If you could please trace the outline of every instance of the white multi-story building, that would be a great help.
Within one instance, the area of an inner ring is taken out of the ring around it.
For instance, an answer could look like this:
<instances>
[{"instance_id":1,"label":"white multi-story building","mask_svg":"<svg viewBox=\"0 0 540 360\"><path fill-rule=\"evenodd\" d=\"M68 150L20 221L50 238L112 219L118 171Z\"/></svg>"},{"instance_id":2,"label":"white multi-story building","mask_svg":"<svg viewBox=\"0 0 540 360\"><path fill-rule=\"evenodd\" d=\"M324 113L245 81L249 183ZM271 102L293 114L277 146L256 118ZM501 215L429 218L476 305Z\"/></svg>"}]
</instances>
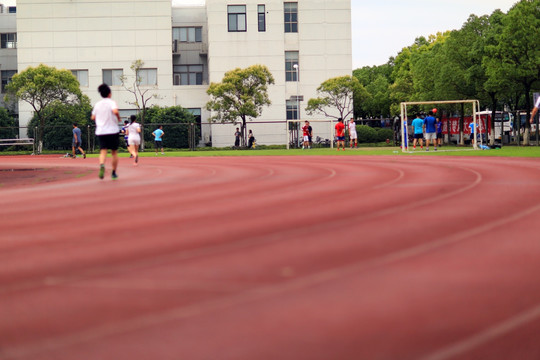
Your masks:
<instances>
[{"instance_id":1,"label":"white multi-story building","mask_svg":"<svg viewBox=\"0 0 540 360\"><path fill-rule=\"evenodd\" d=\"M83 92L94 102L100 100L96 88L103 82L110 84L123 117L137 112L131 104L134 96L122 86L120 76L125 76L129 84L136 78L130 67L135 60L144 61L144 70L140 72L145 84L157 98L150 101L149 105L169 106L178 105L191 110L205 124L211 115L204 107L209 99L206 91L210 82L221 82L226 71L258 64L267 66L275 78L275 84L268 87L272 105L266 108L256 122L265 122L254 127L258 143L269 144L282 144L287 141L284 122L288 118L310 119L303 110L309 98L315 97L317 87L328 78L352 74L351 23L350 0L302 0L294 1L272 0L207 0L204 6L173 6L170 0L115 0L107 2L100 0L17 0L16 15L5 10L0 15L0 31L2 38L0 57L2 84L6 83L15 71L42 64L70 70L78 77ZM231 145L233 126L203 126L202 142L208 142L211 135L214 146ZM32 116L32 109L21 102L19 109L20 126L24 126ZM305 103L299 103L294 99L298 95L302 96Z\"/></svg>"}]
</instances>

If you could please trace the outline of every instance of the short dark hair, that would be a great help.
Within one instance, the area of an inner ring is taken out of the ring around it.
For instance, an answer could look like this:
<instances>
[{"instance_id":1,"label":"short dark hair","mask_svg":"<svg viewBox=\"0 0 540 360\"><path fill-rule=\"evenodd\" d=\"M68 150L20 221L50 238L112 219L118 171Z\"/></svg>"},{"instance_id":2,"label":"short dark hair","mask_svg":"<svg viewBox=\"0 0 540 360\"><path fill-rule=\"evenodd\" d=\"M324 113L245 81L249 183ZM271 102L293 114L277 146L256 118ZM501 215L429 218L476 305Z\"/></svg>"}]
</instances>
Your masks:
<instances>
[{"instance_id":1,"label":"short dark hair","mask_svg":"<svg viewBox=\"0 0 540 360\"><path fill-rule=\"evenodd\" d=\"M79 126L78 125L75 121L72 125L75 127Z\"/></svg>"},{"instance_id":2,"label":"short dark hair","mask_svg":"<svg viewBox=\"0 0 540 360\"><path fill-rule=\"evenodd\" d=\"M427 113L431 116L434 115L433 111L431 110Z\"/></svg>"},{"instance_id":3,"label":"short dark hair","mask_svg":"<svg viewBox=\"0 0 540 360\"><path fill-rule=\"evenodd\" d=\"M108 97L111 93L111 91L110 87L106 84L104 83L98 87L98 91L101 95L104 98Z\"/></svg>"}]
</instances>

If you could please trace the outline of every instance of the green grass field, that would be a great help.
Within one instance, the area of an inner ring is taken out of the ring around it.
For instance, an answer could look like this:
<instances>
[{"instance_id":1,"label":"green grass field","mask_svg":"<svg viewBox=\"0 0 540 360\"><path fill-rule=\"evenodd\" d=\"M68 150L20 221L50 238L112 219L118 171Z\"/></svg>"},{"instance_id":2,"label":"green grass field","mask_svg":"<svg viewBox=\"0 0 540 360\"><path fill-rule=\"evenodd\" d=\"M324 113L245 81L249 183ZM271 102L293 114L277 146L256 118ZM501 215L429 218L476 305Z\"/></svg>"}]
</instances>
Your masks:
<instances>
[{"instance_id":1,"label":"green grass field","mask_svg":"<svg viewBox=\"0 0 540 360\"><path fill-rule=\"evenodd\" d=\"M362 147L358 149L348 149L339 152L335 149L323 148L318 148L306 150L298 149L263 149L243 150L221 149L201 149L196 151L182 150L166 150L165 155L158 154L158 157L204 157L227 156L354 156L371 155L402 156L477 156L500 157L540 157L540 147L534 146L521 147L513 146L506 146L501 149L483 150L473 150L470 148L465 148L453 146L447 146L440 148L436 152L432 149L428 152L424 150L417 149L416 151L407 153L402 153L400 147ZM32 152L24 151L12 152L2 151L0 155L28 155ZM144 152L140 152L140 157L155 157L155 152L151 148ZM129 153L123 148L120 152L120 157L129 157ZM44 154L65 154L66 152L56 152L48 151ZM88 157L97 157L97 153L92 154L88 154Z\"/></svg>"},{"instance_id":2,"label":"green grass field","mask_svg":"<svg viewBox=\"0 0 540 360\"><path fill-rule=\"evenodd\" d=\"M186 150L174 151L166 151L164 156L160 154L157 156L178 157L199 157L222 156L351 156L374 155L401 156L481 156L504 157L540 157L540 147L521 147L507 146L502 149L484 150L473 150L469 148L465 149L456 147L444 147L435 152L431 148L429 152L419 149L414 152L408 153L402 153L400 148L396 147L384 147L370 148L348 149L339 152L335 149L322 148L305 150L299 149L265 149L243 150L218 150L190 151ZM141 157L155 157L155 152L151 150L139 153ZM123 157L129 157L128 152L119 154Z\"/></svg>"}]
</instances>

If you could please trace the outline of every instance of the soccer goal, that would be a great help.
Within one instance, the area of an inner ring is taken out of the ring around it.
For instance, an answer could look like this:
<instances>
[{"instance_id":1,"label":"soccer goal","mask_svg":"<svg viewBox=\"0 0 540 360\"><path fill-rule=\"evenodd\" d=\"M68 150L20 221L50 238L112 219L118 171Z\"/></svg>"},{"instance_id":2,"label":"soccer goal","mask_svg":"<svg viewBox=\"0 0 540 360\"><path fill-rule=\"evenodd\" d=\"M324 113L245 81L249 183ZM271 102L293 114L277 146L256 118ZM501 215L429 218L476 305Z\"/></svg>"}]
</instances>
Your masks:
<instances>
[{"instance_id":1,"label":"soccer goal","mask_svg":"<svg viewBox=\"0 0 540 360\"><path fill-rule=\"evenodd\" d=\"M472 108L472 123L474 124L475 134L473 137L471 142L474 150L478 150L479 148L478 140L480 140L480 144L483 145L483 139L478 126L480 122L479 119L478 114L480 110L480 105L478 100L448 100L446 101L430 101L408 102L403 102L400 104L401 110L401 144L402 152L408 152L409 133L408 124L408 116L407 112L408 106L421 105L431 105L456 104L470 104ZM450 135L450 129L447 129L448 134ZM477 136L479 132L481 136Z\"/></svg>"},{"instance_id":2,"label":"soccer goal","mask_svg":"<svg viewBox=\"0 0 540 360\"><path fill-rule=\"evenodd\" d=\"M321 120L311 120L310 118L309 122L312 129L312 141L315 147L328 147L333 148L334 138L334 127L337 120L333 119ZM302 147L303 137L302 128L306 120L307 119L301 120L295 119L295 120L286 120L286 128L287 140L286 138L287 149Z\"/></svg>"}]
</instances>

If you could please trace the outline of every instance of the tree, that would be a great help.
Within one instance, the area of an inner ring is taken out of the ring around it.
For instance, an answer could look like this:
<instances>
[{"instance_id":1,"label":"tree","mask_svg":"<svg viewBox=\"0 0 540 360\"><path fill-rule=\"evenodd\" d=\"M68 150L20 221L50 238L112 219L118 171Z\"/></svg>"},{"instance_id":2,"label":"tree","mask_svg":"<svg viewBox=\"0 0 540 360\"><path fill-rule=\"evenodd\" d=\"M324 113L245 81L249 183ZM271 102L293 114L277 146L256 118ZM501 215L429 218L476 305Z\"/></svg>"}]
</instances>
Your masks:
<instances>
[{"instance_id":1,"label":"tree","mask_svg":"<svg viewBox=\"0 0 540 360\"><path fill-rule=\"evenodd\" d=\"M320 97L309 99L306 110L307 114L311 115L315 113L321 113L328 117L337 119L341 118L345 120L353 111L353 99L360 101L370 96L355 76L343 76L326 80L318 87L317 92ZM332 110L337 110L337 116L335 111Z\"/></svg>"},{"instance_id":2,"label":"tree","mask_svg":"<svg viewBox=\"0 0 540 360\"><path fill-rule=\"evenodd\" d=\"M153 106L147 109L147 125L144 129L144 137L149 140L153 138L151 134L157 127L157 125L164 125L164 133L165 131L164 141L167 147L172 148L189 148L189 125L195 123L195 117L186 109L180 106L168 107L164 108L156 106ZM151 126L151 124L156 124L156 126Z\"/></svg>"},{"instance_id":3,"label":"tree","mask_svg":"<svg viewBox=\"0 0 540 360\"><path fill-rule=\"evenodd\" d=\"M258 118L262 113L263 107L271 104L268 94L268 85L274 84L274 79L268 68L263 65L254 65L244 69L237 68L226 73L221 83L211 83L207 92L210 96L210 100L205 107L215 114L209 119L213 121L230 122L235 123L240 119L242 122L243 145L246 145L246 135L245 131L247 118Z\"/></svg>"},{"instance_id":4,"label":"tree","mask_svg":"<svg viewBox=\"0 0 540 360\"><path fill-rule=\"evenodd\" d=\"M390 90L392 66L391 61L383 65L370 67L365 67L353 71L353 76L357 78L362 86L364 86L369 95L366 99L354 99L354 111L355 117L366 117L364 118L383 116L387 117L390 116L390 110L391 102L389 90Z\"/></svg>"},{"instance_id":5,"label":"tree","mask_svg":"<svg viewBox=\"0 0 540 360\"><path fill-rule=\"evenodd\" d=\"M11 116L9 112L6 108L0 107L0 138L5 139L12 139L16 137L17 133L17 128L16 120ZM0 151L2 150L4 149L0 149Z\"/></svg>"},{"instance_id":6,"label":"tree","mask_svg":"<svg viewBox=\"0 0 540 360\"><path fill-rule=\"evenodd\" d=\"M540 0L522 0L514 5L502 20L502 30L497 38L497 44L489 47L489 51L492 58L487 64L486 70L491 77L499 77L507 79L520 85L525 96L525 106L527 110L527 117L530 117L531 101L531 91L535 83L540 82ZM530 124L526 121L524 137L524 144L528 144Z\"/></svg>"},{"instance_id":7,"label":"tree","mask_svg":"<svg viewBox=\"0 0 540 360\"><path fill-rule=\"evenodd\" d=\"M55 102L60 102L66 104L80 104L82 96L79 83L75 76L68 70L60 70L41 64L36 67L29 67L25 70L19 73L14 75L11 81L6 87L5 102L16 99L24 101L31 105L39 120L39 127L38 152L41 151L43 144L43 131L46 120L45 112L46 108Z\"/></svg>"},{"instance_id":8,"label":"tree","mask_svg":"<svg viewBox=\"0 0 540 360\"><path fill-rule=\"evenodd\" d=\"M44 116L48 119L42 131L43 137L43 149L54 150L58 149L67 150L71 149L72 143L72 124L77 123L82 132L82 143L84 148L88 142L86 127L91 123L90 119L92 108L90 100L86 95L82 96L80 104L65 104L57 101L49 105L44 111ZM34 136L33 132L36 126L40 121L36 114L29 124L29 133ZM93 131L90 135L93 136Z\"/></svg>"}]
</instances>

